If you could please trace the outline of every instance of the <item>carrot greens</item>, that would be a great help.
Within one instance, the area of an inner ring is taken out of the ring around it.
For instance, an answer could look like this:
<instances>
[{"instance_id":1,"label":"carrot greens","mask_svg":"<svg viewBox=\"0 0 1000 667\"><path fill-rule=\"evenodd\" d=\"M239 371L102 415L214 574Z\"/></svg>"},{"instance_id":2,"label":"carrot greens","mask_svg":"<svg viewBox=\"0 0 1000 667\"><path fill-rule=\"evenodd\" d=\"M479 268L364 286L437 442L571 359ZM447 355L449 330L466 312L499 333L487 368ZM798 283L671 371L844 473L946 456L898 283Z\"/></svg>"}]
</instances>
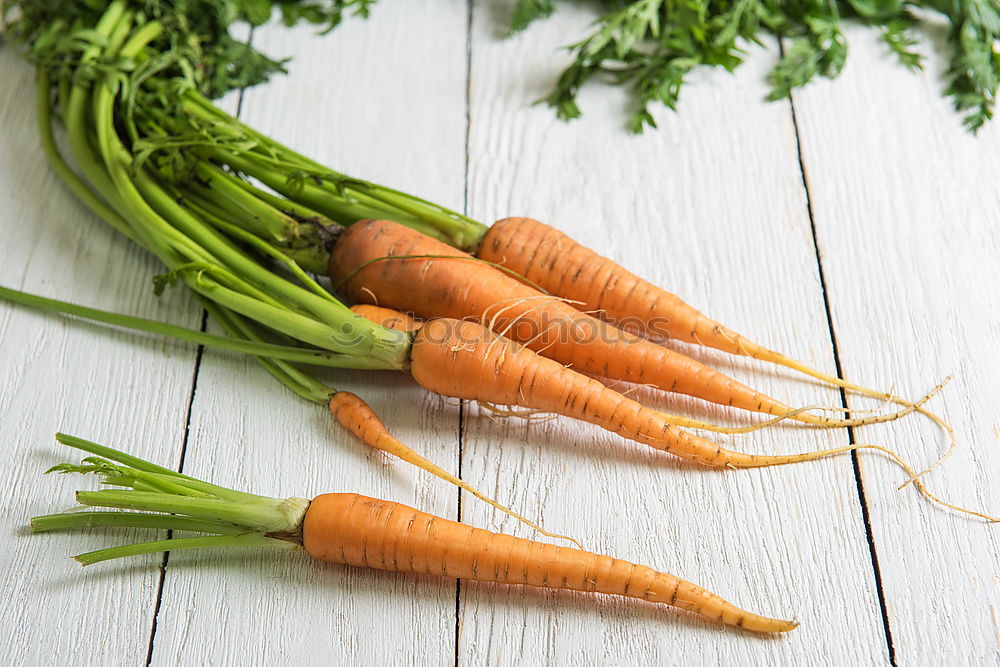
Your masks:
<instances>
[{"instance_id":1,"label":"carrot greens","mask_svg":"<svg viewBox=\"0 0 1000 667\"><path fill-rule=\"evenodd\" d=\"M293 354L295 361L312 360L345 367L400 369L406 366L411 336L357 317L316 283L304 270L263 239L249 239L216 213L187 199L164 168L158 169L136 146L141 144L139 129L168 116L167 84L192 92L200 85L208 89L219 84L219 75L191 73L196 55L157 51L179 38L166 27L177 24L185 15L179 12L153 21L144 13L146 4L116 0L88 26L81 17L55 17L39 13L46 3L19 3L23 14L12 24L19 38L31 37L29 56L38 64L38 116L43 145L58 174L98 215L159 258L168 270L157 282L157 291L181 281L216 307L212 310L227 318L246 317L280 335L288 336L314 349ZM70 158L65 158L54 138L53 123L59 120L66 130ZM283 260L271 271L248 253L247 249ZM266 68L257 68L256 78L265 76ZM248 192L230 184L234 193ZM44 25L31 25L30 20L45 21Z\"/></svg>"},{"instance_id":2,"label":"carrot greens","mask_svg":"<svg viewBox=\"0 0 1000 667\"><path fill-rule=\"evenodd\" d=\"M1000 6L993 0L845 0L822 2L799 0L777 2L773 0L603 0L607 12L596 23L590 35L568 47L575 57L545 100L563 120L579 117L578 92L585 83L597 77L628 88L636 106L629 123L633 133L657 126L648 106L657 102L675 110L685 81L692 70L703 65L733 70L744 61L746 47L770 34L787 40L780 61L770 73L771 99L780 99L819 76L835 78L843 67L849 50L841 25L847 19L877 29L891 52L909 69L922 67L915 36L943 18L947 23L946 41L950 52L946 91L968 129L975 131L992 117L1000 76ZM556 8L556 0L518 0L513 18L513 29L522 30L535 20L550 15Z\"/></svg>"},{"instance_id":3,"label":"carrot greens","mask_svg":"<svg viewBox=\"0 0 1000 667\"><path fill-rule=\"evenodd\" d=\"M921 69L918 34L934 30L944 20L948 62L946 92L969 129L975 131L992 118L1000 77L1000 8L994 0L837 0L832 2L753 0L605 0L595 3L604 12L589 34L568 46L574 57L545 101L565 120L580 116L577 99L580 88L595 78L628 88L635 104L629 123L634 133L656 125L649 105L662 104L675 110L686 79L695 67L710 66L733 70L745 60L747 47L772 35L783 39L780 61L769 74L772 99L782 99L819 76L835 78L844 66L849 48L841 26L851 20L878 30L889 52L906 68ZM229 32L233 25L259 26L278 13L286 25L309 21L327 32L340 24L346 15L367 16L375 0L131 0L129 4L147 21L157 21L166 28L152 43L157 58L95 62L86 57L88 74L109 68L133 68L150 77L169 70L171 82L158 92L167 100L182 92L173 102L189 111L203 102L185 94L192 88L208 99L263 82L284 70L286 62L270 58ZM39 65L66 68L65 55L81 56L97 36L92 30L105 9L101 3L48 0L0 0L0 17L7 18L14 40L29 46ZM342 186L341 195L353 194L336 202L339 215L374 218L391 193L329 171L322 177ZM516 33L557 10L558 0L517 0L511 16L511 30ZM415 219L432 216L431 228L444 221L436 216L447 211L434 209L412 211ZM312 164L301 173L304 178L318 165Z\"/></svg>"},{"instance_id":4,"label":"carrot greens","mask_svg":"<svg viewBox=\"0 0 1000 667\"><path fill-rule=\"evenodd\" d=\"M57 433L56 440L63 444L93 454L78 464L63 463L50 468L48 472L94 474L103 478L104 484L123 488L76 492L76 499L82 506L107 508L101 511L75 511L35 517L31 521L32 532L39 532L98 527L129 527L203 533L205 536L168 539L114 547L78 555L74 558L84 566L112 559L162 551L214 547L253 547L294 548L301 544L301 523L310 501L299 498L276 499L242 492L201 481L107 447L73 436Z\"/></svg>"}]
</instances>

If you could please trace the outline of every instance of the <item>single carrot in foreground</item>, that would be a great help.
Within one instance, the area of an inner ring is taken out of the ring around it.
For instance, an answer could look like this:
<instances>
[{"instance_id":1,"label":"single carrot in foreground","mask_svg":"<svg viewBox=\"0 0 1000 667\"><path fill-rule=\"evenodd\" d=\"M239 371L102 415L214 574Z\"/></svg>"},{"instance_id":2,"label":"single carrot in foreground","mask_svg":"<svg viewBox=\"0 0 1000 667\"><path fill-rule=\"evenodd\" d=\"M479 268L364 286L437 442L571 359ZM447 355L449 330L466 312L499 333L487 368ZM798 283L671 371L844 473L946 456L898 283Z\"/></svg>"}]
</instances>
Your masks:
<instances>
[{"instance_id":1,"label":"single carrot in foreground","mask_svg":"<svg viewBox=\"0 0 1000 667\"><path fill-rule=\"evenodd\" d=\"M394 571L409 571L481 581L617 595L677 607L714 621L760 633L786 632L798 627L798 622L768 618L747 612L701 587L667 573L619 559L492 532L445 519L399 504L358 495L341 493L320 495L313 500L303 522L303 544L309 554L322 560Z\"/></svg>"},{"instance_id":2,"label":"single carrot in foreground","mask_svg":"<svg viewBox=\"0 0 1000 667\"><path fill-rule=\"evenodd\" d=\"M760 633L788 632L799 623L763 617L743 610L699 586L651 568L602 555L487 531L425 513L402 504L351 493L328 493L311 499L263 497L213 485L82 439L58 434L58 442L91 453L80 465L61 464L49 471L95 473L103 477L106 484L127 488L77 492L77 502L90 507L112 508L116 511L69 512L32 518L31 529L36 532L103 526L136 527L202 533L196 537L184 537L109 548L75 556L84 565L140 554L201 548L265 547L284 549L302 548L313 558L342 564L393 571L423 573L488 582L617 595L677 607L711 620Z\"/></svg>"}]
</instances>

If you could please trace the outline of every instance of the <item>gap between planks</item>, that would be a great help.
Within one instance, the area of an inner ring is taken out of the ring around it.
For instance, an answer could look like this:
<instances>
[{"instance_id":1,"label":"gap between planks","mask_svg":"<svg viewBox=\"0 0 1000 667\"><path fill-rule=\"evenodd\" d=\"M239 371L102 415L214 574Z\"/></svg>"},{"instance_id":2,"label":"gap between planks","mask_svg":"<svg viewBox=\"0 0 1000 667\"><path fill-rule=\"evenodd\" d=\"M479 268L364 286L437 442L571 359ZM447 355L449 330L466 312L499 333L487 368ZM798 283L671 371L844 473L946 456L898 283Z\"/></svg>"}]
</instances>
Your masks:
<instances>
[{"instance_id":1,"label":"gap between planks","mask_svg":"<svg viewBox=\"0 0 1000 667\"><path fill-rule=\"evenodd\" d=\"M196 355L190 392L188 397L181 451L177 467L178 472L183 472L189 439L191 418L202 360L205 349L204 345L198 345ZM145 664L149 667L151 665L154 651L154 644L164 588L167 568L170 552L165 550L160 564L156 595ZM207 311L203 309L201 317L200 330L204 332L207 327ZM173 531L168 529L166 539L171 540L173 536Z\"/></svg>"},{"instance_id":2,"label":"gap between planks","mask_svg":"<svg viewBox=\"0 0 1000 667\"><path fill-rule=\"evenodd\" d=\"M463 215L469 215L469 188L471 117L472 52L474 0L466 0L466 69L465 92L465 121L463 205ZM461 604L462 596L462 580L456 578L454 652L454 666L460 667L460 648L462 624ZM463 474L466 400L460 400L458 420L458 463L457 476L463 480ZM462 489L456 488L457 504L456 521L463 522Z\"/></svg>"},{"instance_id":3,"label":"gap between planks","mask_svg":"<svg viewBox=\"0 0 1000 667\"><path fill-rule=\"evenodd\" d=\"M808 179L802 151L801 138L795 104L795 95L794 91L789 94L788 102L794 134L796 153L806 205L824 308L837 377L844 379L839 347L829 299L827 283L819 243ZM893 667L897 667L894 645L883 586L881 570L870 517L870 510L860 465L859 450L852 450L850 454L852 466L878 601L889 664ZM848 445L856 445L857 441L855 428L848 426ZM839 387L841 406L847 410L849 406L845 388ZM784 40L778 39L779 56L784 57L785 53Z\"/></svg>"}]
</instances>

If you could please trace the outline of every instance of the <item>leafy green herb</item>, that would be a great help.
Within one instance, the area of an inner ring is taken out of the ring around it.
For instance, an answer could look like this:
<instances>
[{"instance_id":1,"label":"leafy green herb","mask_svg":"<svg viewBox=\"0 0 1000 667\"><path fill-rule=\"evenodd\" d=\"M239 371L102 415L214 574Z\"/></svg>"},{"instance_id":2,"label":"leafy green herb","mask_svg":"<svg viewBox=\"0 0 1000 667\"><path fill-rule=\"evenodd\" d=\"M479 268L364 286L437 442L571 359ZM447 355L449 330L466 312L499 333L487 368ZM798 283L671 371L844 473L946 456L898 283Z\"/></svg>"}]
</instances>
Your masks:
<instances>
[{"instance_id":1,"label":"leafy green herb","mask_svg":"<svg viewBox=\"0 0 1000 667\"><path fill-rule=\"evenodd\" d=\"M163 55L147 67L182 79L205 96L215 98L233 90L266 82L272 74L284 72L284 62L270 58L230 32L230 28L241 23L252 27L261 25L278 13L287 26L305 22L320 26L324 33L339 25L347 12L366 17L373 0L128 0L127 8L136 13L139 24L155 20L164 26L163 33L150 44L152 50ZM102 46L100 34L91 29L105 12L108 3L94 0L0 0L0 14L14 41L24 46L33 61L50 69L56 77L76 67L79 54L91 44ZM105 68L132 69L120 62L102 64Z\"/></svg>"},{"instance_id":2,"label":"leafy green herb","mask_svg":"<svg viewBox=\"0 0 1000 667\"><path fill-rule=\"evenodd\" d=\"M659 102L675 110L686 74L699 65L719 66L731 71L743 61L744 47L769 33L790 40L780 61L768 77L772 88L769 99L781 99L818 76L837 77L845 62L848 48L841 30L842 19L856 20L880 30L886 44L909 69L921 67L912 32L929 10L945 17L949 23L947 41L951 49L947 92L958 111L964 114L964 124L973 132L991 118L1000 80L1000 3L992 0L603 0L610 11L599 20L589 37L568 47L575 55L575 61L562 73L553 91L544 99L563 120L580 116L576 99L581 86L596 76L630 88L636 105L629 125L635 133L656 125L648 106ZM512 29L520 30L555 11L554 0L518 0L514 13Z\"/></svg>"},{"instance_id":3,"label":"leafy green herb","mask_svg":"<svg viewBox=\"0 0 1000 667\"><path fill-rule=\"evenodd\" d=\"M519 0L515 7L511 22L511 32L515 33L524 29L532 22L537 19L547 17L555 11L555 0Z\"/></svg>"}]
</instances>

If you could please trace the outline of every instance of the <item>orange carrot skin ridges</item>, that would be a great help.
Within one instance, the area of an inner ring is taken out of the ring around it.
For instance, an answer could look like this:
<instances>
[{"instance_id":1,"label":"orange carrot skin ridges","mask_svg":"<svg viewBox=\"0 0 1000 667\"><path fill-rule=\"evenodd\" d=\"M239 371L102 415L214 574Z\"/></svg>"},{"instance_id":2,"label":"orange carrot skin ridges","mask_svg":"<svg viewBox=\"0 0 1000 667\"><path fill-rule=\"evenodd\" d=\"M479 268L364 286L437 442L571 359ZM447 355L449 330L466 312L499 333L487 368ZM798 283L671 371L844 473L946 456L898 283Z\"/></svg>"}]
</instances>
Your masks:
<instances>
[{"instance_id":1,"label":"orange carrot skin ridges","mask_svg":"<svg viewBox=\"0 0 1000 667\"><path fill-rule=\"evenodd\" d=\"M748 454L723 449L715 443L671 425L662 413L647 408L597 381L538 354L473 322L442 318L428 321L416 335L411 353L411 374L417 382L433 392L454 397L522 407L554 413L592 423L628 439L700 464L713 467L757 467L795 462L798 458Z\"/></svg>"},{"instance_id":2,"label":"orange carrot skin ridges","mask_svg":"<svg viewBox=\"0 0 1000 667\"><path fill-rule=\"evenodd\" d=\"M335 285L342 282L351 302L370 302L414 313L421 317L488 318L491 327L560 362L608 378L646 384L751 411L782 415L788 407L682 354L620 330L557 299L545 298L540 292L509 275L462 252L396 223L372 220L354 223L341 235L331 255L331 277ZM381 259L397 255L435 255L441 258Z\"/></svg>"},{"instance_id":3,"label":"orange carrot skin ridges","mask_svg":"<svg viewBox=\"0 0 1000 667\"><path fill-rule=\"evenodd\" d=\"M409 449L390 434L384 424L368 404L353 393L341 391L336 393L330 400L329 407L332 414L344 428L353 433L371 447L393 454L397 454L404 449Z\"/></svg>"},{"instance_id":4,"label":"orange carrot skin ridges","mask_svg":"<svg viewBox=\"0 0 1000 667\"><path fill-rule=\"evenodd\" d=\"M753 354L758 345L705 316L678 297L633 274L613 261L596 253L554 228L531 218L506 218L492 225L476 251L476 256L510 269L555 295L578 302L580 309L595 312L598 316L627 330L658 340L672 338L708 346L735 354Z\"/></svg>"},{"instance_id":5,"label":"orange carrot skin ridges","mask_svg":"<svg viewBox=\"0 0 1000 667\"><path fill-rule=\"evenodd\" d=\"M707 618L752 631L769 633L790 631L798 624L750 614L702 588L668 574L622 560L578 550L487 531L425 513L404 505L349 493L319 495L312 502L305 516L303 527L303 541L306 551L317 559L355 566L394 571L422 573L488 582L620 595L686 609Z\"/></svg>"}]
</instances>

